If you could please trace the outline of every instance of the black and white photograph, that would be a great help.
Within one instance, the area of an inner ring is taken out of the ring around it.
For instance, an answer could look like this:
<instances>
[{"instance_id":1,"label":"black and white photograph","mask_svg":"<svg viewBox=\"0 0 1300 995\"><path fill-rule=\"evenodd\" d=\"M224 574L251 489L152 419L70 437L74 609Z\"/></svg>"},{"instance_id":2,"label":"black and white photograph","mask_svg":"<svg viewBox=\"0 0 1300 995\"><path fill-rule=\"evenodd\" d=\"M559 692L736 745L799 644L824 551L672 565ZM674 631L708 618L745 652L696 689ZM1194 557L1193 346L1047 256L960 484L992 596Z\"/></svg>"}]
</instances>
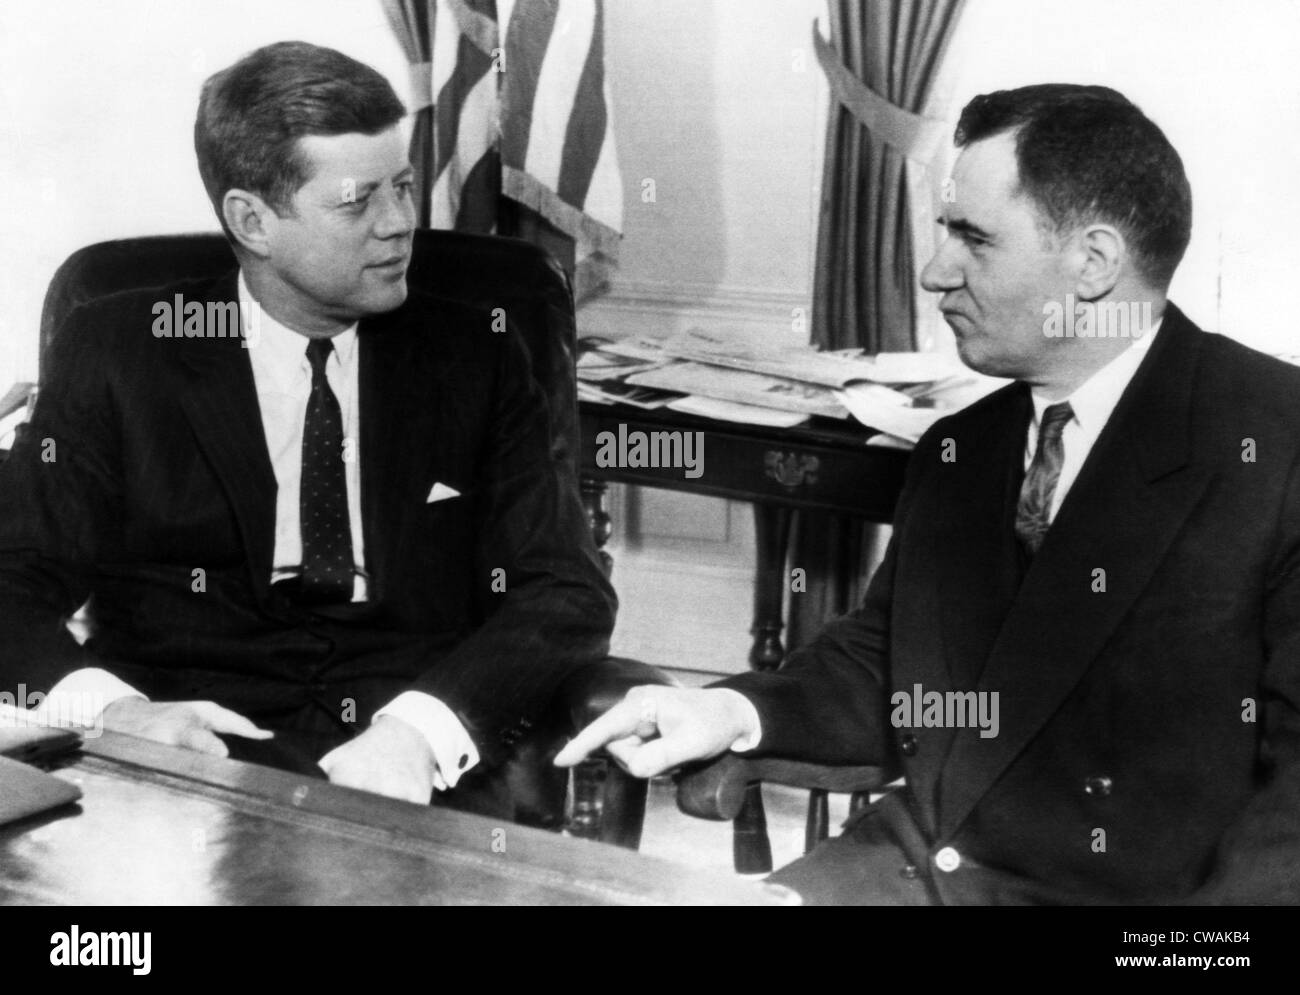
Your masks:
<instances>
[{"instance_id":1,"label":"black and white photograph","mask_svg":"<svg viewBox=\"0 0 1300 995\"><path fill-rule=\"evenodd\" d=\"M1143 968L1247 972L1272 914L1256 907L1300 905L1300 331L1286 304L1300 260L1300 3L1289 0L281 0L4 0L0 15L0 413L0 905L25 907L31 942L5 953L36 966L171 977L166 928L199 906L867 906L884 929L903 929L897 906L1087 906L1089 966L1110 977ZM1023 961L1034 944L990 933L986 952Z\"/></svg>"}]
</instances>

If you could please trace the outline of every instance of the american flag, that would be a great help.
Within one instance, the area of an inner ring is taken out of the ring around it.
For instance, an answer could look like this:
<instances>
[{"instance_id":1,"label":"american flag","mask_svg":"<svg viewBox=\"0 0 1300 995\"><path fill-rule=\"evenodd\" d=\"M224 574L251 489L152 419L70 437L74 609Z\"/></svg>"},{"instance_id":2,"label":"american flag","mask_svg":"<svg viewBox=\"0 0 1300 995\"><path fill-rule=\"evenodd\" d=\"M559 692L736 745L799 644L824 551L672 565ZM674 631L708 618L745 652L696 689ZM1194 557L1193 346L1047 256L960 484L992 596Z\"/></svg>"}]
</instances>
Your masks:
<instances>
[{"instance_id":1,"label":"american flag","mask_svg":"<svg viewBox=\"0 0 1300 995\"><path fill-rule=\"evenodd\" d=\"M573 241L580 292L584 283L597 283L616 258L622 223L622 185L616 160L604 61L604 6L601 0L428 0L429 62L413 67L414 74L428 73L428 84L416 79L416 93L427 92L433 104L428 175L430 227L503 233L501 197L536 213Z\"/></svg>"}]
</instances>

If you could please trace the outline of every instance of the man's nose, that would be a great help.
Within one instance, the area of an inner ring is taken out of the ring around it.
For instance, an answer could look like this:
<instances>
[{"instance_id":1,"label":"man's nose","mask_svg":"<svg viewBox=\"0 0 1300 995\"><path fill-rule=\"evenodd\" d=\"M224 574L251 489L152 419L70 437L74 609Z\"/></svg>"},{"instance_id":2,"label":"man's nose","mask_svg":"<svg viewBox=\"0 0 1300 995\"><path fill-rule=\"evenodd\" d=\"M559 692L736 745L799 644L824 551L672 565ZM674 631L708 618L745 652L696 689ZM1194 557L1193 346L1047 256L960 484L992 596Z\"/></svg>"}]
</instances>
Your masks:
<instances>
[{"instance_id":1,"label":"man's nose","mask_svg":"<svg viewBox=\"0 0 1300 995\"><path fill-rule=\"evenodd\" d=\"M385 199L384 207L376 221L375 228L375 236L386 239L408 235L414 230L416 221L414 204L411 197L398 195L394 190Z\"/></svg>"},{"instance_id":2,"label":"man's nose","mask_svg":"<svg viewBox=\"0 0 1300 995\"><path fill-rule=\"evenodd\" d=\"M955 262L951 248L952 238L948 236L939 246L920 274L920 282L923 289L929 292L940 293L956 289L963 285L964 281L960 268Z\"/></svg>"}]
</instances>

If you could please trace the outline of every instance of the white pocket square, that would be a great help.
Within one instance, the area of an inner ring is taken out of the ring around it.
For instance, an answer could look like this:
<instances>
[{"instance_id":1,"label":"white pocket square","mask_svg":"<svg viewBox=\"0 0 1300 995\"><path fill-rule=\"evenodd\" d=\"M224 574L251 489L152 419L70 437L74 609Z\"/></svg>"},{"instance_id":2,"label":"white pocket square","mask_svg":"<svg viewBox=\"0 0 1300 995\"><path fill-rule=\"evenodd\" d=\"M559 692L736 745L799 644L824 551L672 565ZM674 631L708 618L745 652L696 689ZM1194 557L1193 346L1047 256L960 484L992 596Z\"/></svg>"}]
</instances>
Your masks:
<instances>
[{"instance_id":1,"label":"white pocket square","mask_svg":"<svg viewBox=\"0 0 1300 995\"><path fill-rule=\"evenodd\" d=\"M460 496L460 492L455 489L440 482L434 484L426 500L426 503L432 503Z\"/></svg>"}]
</instances>

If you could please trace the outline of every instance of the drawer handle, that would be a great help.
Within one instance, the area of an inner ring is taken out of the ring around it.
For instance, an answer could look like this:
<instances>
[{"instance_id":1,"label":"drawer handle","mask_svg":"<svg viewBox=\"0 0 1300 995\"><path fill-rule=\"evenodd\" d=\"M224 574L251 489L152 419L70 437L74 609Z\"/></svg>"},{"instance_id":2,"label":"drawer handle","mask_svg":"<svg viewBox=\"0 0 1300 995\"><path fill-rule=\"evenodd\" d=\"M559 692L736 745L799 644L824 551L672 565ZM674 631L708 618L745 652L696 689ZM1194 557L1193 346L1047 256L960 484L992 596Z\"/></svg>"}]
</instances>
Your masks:
<instances>
[{"instance_id":1,"label":"drawer handle","mask_svg":"<svg viewBox=\"0 0 1300 995\"><path fill-rule=\"evenodd\" d=\"M816 484L820 461L816 456L793 453L785 453L770 450L765 453L765 465L764 474L789 490L793 490L806 484L810 486Z\"/></svg>"}]
</instances>

